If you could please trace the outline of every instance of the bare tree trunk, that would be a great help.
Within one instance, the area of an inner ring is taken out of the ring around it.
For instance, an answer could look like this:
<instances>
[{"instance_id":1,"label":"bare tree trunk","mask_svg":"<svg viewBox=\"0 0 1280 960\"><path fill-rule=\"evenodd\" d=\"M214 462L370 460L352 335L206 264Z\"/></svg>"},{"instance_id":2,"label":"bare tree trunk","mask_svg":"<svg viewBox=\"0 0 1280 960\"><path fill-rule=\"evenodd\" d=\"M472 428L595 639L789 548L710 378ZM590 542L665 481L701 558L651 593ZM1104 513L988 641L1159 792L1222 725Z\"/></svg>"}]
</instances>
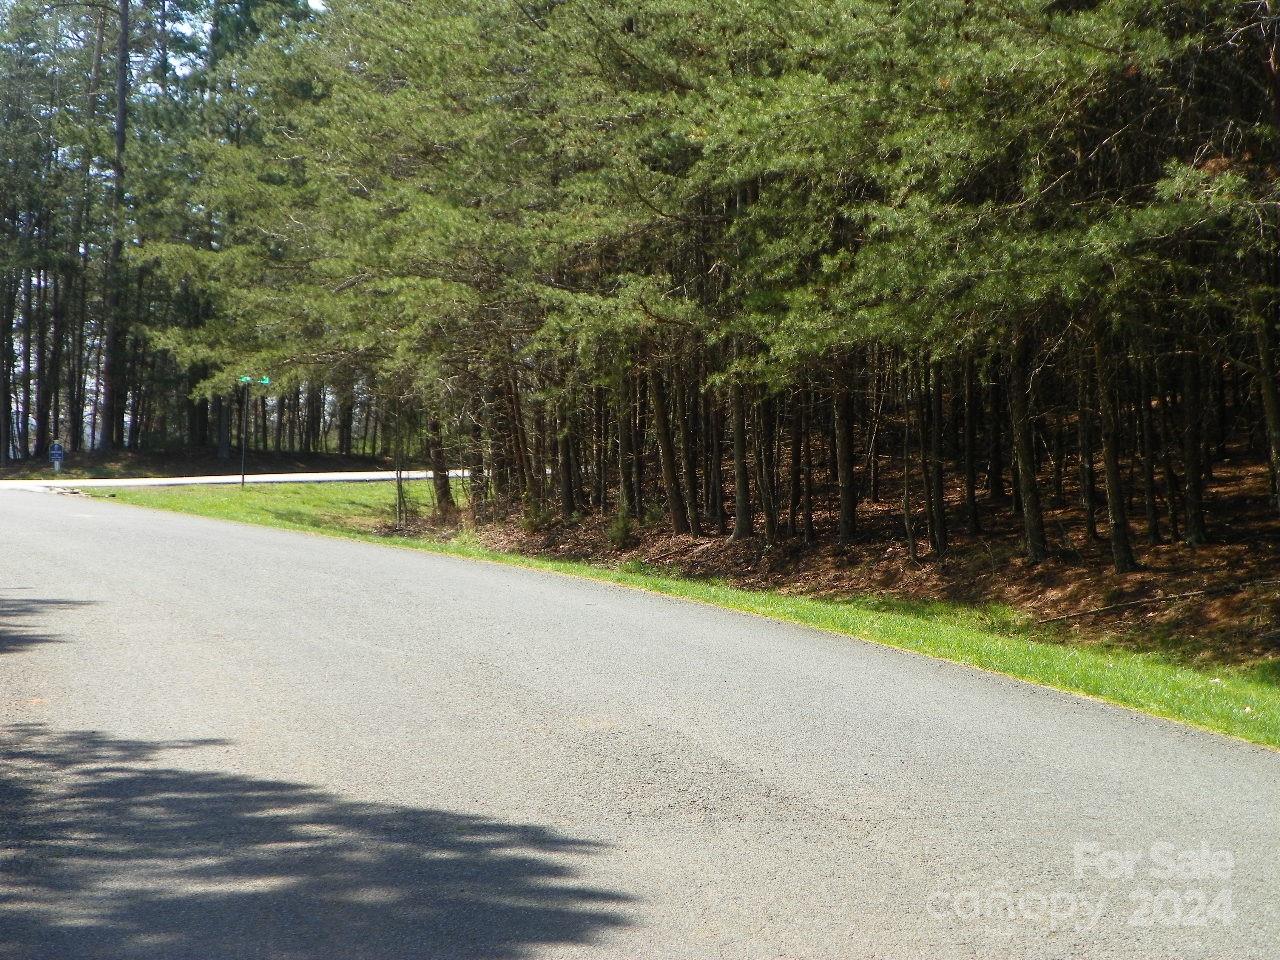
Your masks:
<instances>
[{"instance_id":1,"label":"bare tree trunk","mask_svg":"<svg viewBox=\"0 0 1280 960\"><path fill-rule=\"evenodd\" d=\"M851 396L846 383L838 382L834 386L833 405L833 427L836 452L837 482L839 490L839 513L837 543L843 546L850 541L856 531L856 480L854 474L854 462L852 412Z\"/></svg>"},{"instance_id":2,"label":"bare tree trunk","mask_svg":"<svg viewBox=\"0 0 1280 960\"><path fill-rule=\"evenodd\" d=\"M557 410L558 430L558 441L560 450L559 463L559 485L561 515L566 520L570 519L577 513L577 502L572 450L573 444L573 436L571 419L568 410L568 402L562 400Z\"/></svg>"},{"instance_id":3,"label":"bare tree trunk","mask_svg":"<svg viewBox=\"0 0 1280 960\"><path fill-rule=\"evenodd\" d=\"M647 406L648 392L644 386L643 375L639 375L635 384L635 404L636 410L632 448L633 459L634 499L633 507L635 515L643 521L645 514L645 480L646 426L648 414Z\"/></svg>"},{"instance_id":4,"label":"bare tree trunk","mask_svg":"<svg viewBox=\"0 0 1280 960\"><path fill-rule=\"evenodd\" d=\"M1080 496L1084 519L1086 540L1091 542L1099 538L1094 507L1096 497L1092 422L1092 405L1090 401L1091 366L1085 353L1080 356L1077 411L1078 417L1078 461Z\"/></svg>"},{"instance_id":5,"label":"bare tree trunk","mask_svg":"<svg viewBox=\"0 0 1280 960\"><path fill-rule=\"evenodd\" d=\"M804 538L806 543L813 543L816 538L813 522L813 475L812 452L812 435L811 424L813 404L811 391L805 389L803 396L803 415L802 426L803 448L803 510Z\"/></svg>"},{"instance_id":6,"label":"bare tree trunk","mask_svg":"<svg viewBox=\"0 0 1280 960\"><path fill-rule=\"evenodd\" d=\"M777 526L776 477L774 451L775 433L775 410L773 398L766 395L757 406L756 452L755 461L757 476L757 490L762 509L765 543L772 546L777 541Z\"/></svg>"},{"instance_id":7,"label":"bare tree trunk","mask_svg":"<svg viewBox=\"0 0 1280 960\"><path fill-rule=\"evenodd\" d=\"M903 420L902 443L903 486L902 503L902 515L909 559L914 562L918 560L918 550L916 542L911 495L910 437L911 433L910 425L911 421L911 374L909 368L902 377L902 402Z\"/></svg>"},{"instance_id":8,"label":"bare tree trunk","mask_svg":"<svg viewBox=\"0 0 1280 960\"><path fill-rule=\"evenodd\" d=\"M483 522L488 517L488 486L485 467L483 429L478 418L472 423L468 448L468 496L473 522Z\"/></svg>"},{"instance_id":9,"label":"bare tree trunk","mask_svg":"<svg viewBox=\"0 0 1280 960\"><path fill-rule=\"evenodd\" d=\"M448 464L445 452L440 421L436 418L431 418L428 422L428 434L430 469L432 473L434 496L437 514L443 517L451 516L456 510L456 503L453 496Z\"/></svg>"},{"instance_id":10,"label":"bare tree trunk","mask_svg":"<svg viewBox=\"0 0 1280 960\"><path fill-rule=\"evenodd\" d=\"M736 540L754 536L753 512L750 501L750 490L747 457L746 416L744 390L740 384L735 383L731 389L731 412L733 431L733 451L735 486L735 516L732 538Z\"/></svg>"},{"instance_id":11,"label":"bare tree trunk","mask_svg":"<svg viewBox=\"0 0 1280 960\"><path fill-rule=\"evenodd\" d=\"M967 529L970 535L978 535L981 530L981 521L977 499L977 460L976 453L978 420L981 415L981 409L977 394L976 374L972 352L967 352L965 357L964 376L965 411L963 446L963 464L964 468Z\"/></svg>"},{"instance_id":12,"label":"bare tree trunk","mask_svg":"<svg viewBox=\"0 0 1280 960\"><path fill-rule=\"evenodd\" d=\"M1188 351L1183 357L1182 367L1183 379L1183 421L1184 494L1185 520L1184 537L1187 544L1194 547L1208 542L1203 511L1202 408L1200 358L1194 351Z\"/></svg>"},{"instance_id":13,"label":"bare tree trunk","mask_svg":"<svg viewBox=\"0 0 1280 960\"><path fill-rule=\"evenodd\" d=\"M655 430L669 516L673 531L678 534L690 534L690 526L677 471L675 447L668 408L665 387L660 373L654 368L650 375Z\"/></svg>"},{"instance_id":14,"label":"bare tree trunk","mask_svg":"<svg viewBox=\"0 0 1280 960\"><path fill-rule=\"evenodd\" d=\"M608 408L604 389L598 386L593 389L593 434L592 505L595 509L603 512L606 506L607 494L608 450L609 442L608 419Z\"/></svg>"},{"instance_id":15,"label":"bare tree trunk","mask_svg":"<svg viewBox=\"0 0 1280 960\"><path fill-rule=\"evenodd\" d=\"M696 387L691 398L689 381L685 380L677 385L678 409L677 413L680 431L680 444L683 463L685 488L685 503L691 532L695 536L702 536L702 531L698 511L697 450L694 432L694 423L698 407Z\"/></svg>"},{"instance_id":16,"label":"bare tree trunk","mask_svg":"<svg viewBox=\"0 0 1280 960\"><path fill-rule=\"evenodd\" d=\"M619 476L617 502L617 516L625 520L630 518L632 511L631 489L633 482L633 459L632 440L633 442L631 383L629 378L624 377L619 391L619 407L617 417Z\"/></svg>"},{"instance_id":17,"label":"bare tree trunk","mask_svg":"<svg viewBox=\"0 0 1280 960\"><path fill-rule=\"evenodd\" d=\"M1094 357L1098 380L1098 390L1101 418L1105 487L1110 529L1110 540L1115 568L1118 573L1132 572L1137 566L1132 550L1125 498L1119 460L1119 422L1114 389L1114 379L1111 364L1102 335L1095 324L1093 335Z\"/></svg>"},{"instance_id":18,"label":"bare tree trunk","mask_svg":"<svg viewBox=\"0 0 1280 960\"><path fill-rule=\"evenodd\" d=\"M4 301L0 303L0 467L8 467L11 457L12 438L11 431L13 419L11 392L11 351L10 347L14 320L16 313L16 299L17 295L16 280L10 275L5 275L3 290Z\"/></svg>"},{"instance_id":19,"label":"bare tree trunk","mask_svg":"<svg viewBox=\"0 0 1280 960\"><path fill-rule=\"evenodd\" d=\"M1009 381L1009 398L1014 449L1018 471L1018 481L1024 525L1025 544L1028 558L1032 563L1042 562L1047 556L1047 545L1035 466L1033 435L1030 411L1030 384L1027 377L1032 353L1029 338L1023 330L1014 334Z\"/></svg>"},{"instance_id":20,"label":"bare tree trunk","mask_svg":"<svg viewBox=\"0 0 1280 960\"><path fill-rule=\"evenodd\" d=\"M125 158L130 82L130 0L118 0L119 29L116 54L114 150L112 160L113 182L110 207L112 236L106 266L106 312L103 353L100 447L111 449L123 442L124 394L123 364L125 316L123 306L123 227L125 184Z\"/></svg>"},{"instance_id":21,"label":"bare tree trunk","mask_svg":"<svg viewBox=\"0 0 1280 960\"><path fill-rule=\"evenodd\" d=\"M988 392L989 396L990 414L988 418L988 465L986 481L988 497L994 503L999 504L1004 502L1006 498L1004 479L1003 417L1004 402L1002 396L1003 391L997 374L993 379Z\"/></svg>"},{"instance_id":22,"label":"bare tree trunk","mask_svg":"<svg viewBox=\"0 0 1280 960\"><path fill-rule=\"evenodd\" d=\"M788 422L789 440L788 484L788 507L785 529L788 536L794 536L798 533L799 514L802 492L802 391L797 391L791 398Z\"/></svg>"},{"instance_id":23,"label":"bare tree trunk","mask_svg":"<svg viewBox=\"0 0 1280 960\"><path fill-rule=\"evenodd\" d=\"M1277 385L1277 368L1269 322L1262 321L1255 325L1255 338L1257 343L1260 369L1258 380L1265 420L1273 494L1276 509L1280 511L1280 389Z\"/></svg>"},{"instance_id":24,"label":"bare tree trunk","mask_svg":"<svg viewBox=\"0 0 1280 960\"><path fill-rule=\"evenodd\" d=\"M947 536L942 446L943 414L942 379L939 364L935 361L932 365L932 379L930 394L930 488L929 493L933 518L933 548L938 555L945 554L947 547Z\"/></svg>"},{"instance_id":25,"label":"bare tree trunk","mask_svg":"<svg viewBox=\"0 0 1280 960\"><path fill-rule=\"evenodd\" d=\"M1140 451L1142 460L1144 507L1148 541L1152 545L1163 543L1160 527L1155 474L1155 460L1152 415L1150 400L1150 387L1147 375L1147 366L1144 361L1139 379L1139 411Z\"/></svg>"},{"instance_id":26,"label":"bare tree trunk","mask_svg":"<svg viewBox=\"0 0 1280 960\"><path fill-rule=\"evenodd\" d=\"M705 446L708 466L707 475L707 511L713 522L716 533L723 535L726 531L726 520L724 508L722 439L723 435L723 412L720 404L708 389L705 394L707 409L707 418L708 432Z\"/></svg>"}]
</instances>

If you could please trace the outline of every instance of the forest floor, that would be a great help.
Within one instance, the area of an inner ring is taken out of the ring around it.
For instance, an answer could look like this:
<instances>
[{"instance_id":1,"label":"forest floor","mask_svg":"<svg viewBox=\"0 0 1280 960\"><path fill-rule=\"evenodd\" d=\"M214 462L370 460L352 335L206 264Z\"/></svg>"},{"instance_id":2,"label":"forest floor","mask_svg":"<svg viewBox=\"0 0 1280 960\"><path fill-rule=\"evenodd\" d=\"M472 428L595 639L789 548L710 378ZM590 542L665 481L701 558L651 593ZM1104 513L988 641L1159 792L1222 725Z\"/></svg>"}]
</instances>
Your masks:
<instances>
[{"instance_id":1,"label":"forest floor","mask_svg":"<svg viewBox=\"0 0 1280 960\"><path fill-rule=\"evenodd\" d=\"M765 549L761 538L736 543L723 536L674 537L655 524L640 528L632 544L619 551L611 542L607 521L597 520L457 524L431 520L430 483L411 484L423 519L399 530L390 522L395 493L392 484L283 485L245 490L211 487L96 491L92 494L147 506L375 541L586 576L815 626L1085 694L1280 747L1280 584L1241 584L1280 577L1280 524L1270 518L1264 473L1251 464L1221 464L1212 489L1213 543L1195 550L1173 544L1137 547L1143 570L1121 577L1109 572L1107 543L1082 543L1079 512L1069 499L1047 505L1054 555L1038 567L1021 560L1016 519L1007 509L988 518L983 536L956 535L945 559L932 559L923 540L915 562L907 556L897 505L862 503L859 536L849 547L807 546L797 537ZM1050 624L1045 619L1133 601L1156 601ZM833 519L825 513L814 516L821 537ZM1174 595L1210 591L1175 600Z\"/></svg>"},{"instance_id":2,"label":"forest floor","mask_svg":"<svg viewBox=\"0 0 1280 960\"><path fill-rule=\"evenodd\" d=\"M1105 502L1095 505L1100 538L1088 540L1077 490L1065 483L1062 497L1046 496L1045 517L1052 556L1043 564L1029 564L1022 555L1020 519L1006 506L996 511L980 499L982 533L964 533L963 504L957 493L948 500L950 543L943 557L931 555L922 517L916 518L917 559L910 558L904 535L900 501L860 502L857 534L844 549L834 546L835 515L829 510L815 510L816 544L806 545L801 537L784 538L767 550L761 537L737 543L724 536L677 537L655 525L642 528L624 550L614 548L607 520L588 519L569 524L552 522L536 530L517 523L479 527L478 540L493 549L604 563L641 562L684 577L720 579L742 588L830 599L870 595L907 603L1005 609L1029 625L1044 624L1044 633L1072 643L1102 643L1158 653L1188 664L1264 666L1280 680L1280 521L1270 501L1266 468L1256 462L1226 460L1217 465L1207 504L1211 542L1194 549L1170 540L1168 516L1159 517L1163 543L1149 544L1140 501L1131 504L1130 513L1139 571L1118 576L1112 568Z\"/></svg>"}]
</instances>

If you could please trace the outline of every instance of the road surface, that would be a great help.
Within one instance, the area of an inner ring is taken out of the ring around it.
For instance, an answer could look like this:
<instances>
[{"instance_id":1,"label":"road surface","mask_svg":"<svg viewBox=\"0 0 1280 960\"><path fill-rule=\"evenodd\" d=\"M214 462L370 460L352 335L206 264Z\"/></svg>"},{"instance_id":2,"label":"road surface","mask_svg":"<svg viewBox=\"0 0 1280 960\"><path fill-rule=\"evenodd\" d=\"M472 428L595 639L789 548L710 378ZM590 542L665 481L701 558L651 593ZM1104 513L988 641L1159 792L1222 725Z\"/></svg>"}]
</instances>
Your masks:
<instances>
[{"instance_id":1,"label":"road surface","mask_svg":"<svg viewBox=\"0 0 1280 960\"><path fill-rule=\"evenodd\" d=\"M242 477L238 474L172 477L82 479L70 478L44 479L14 479L0 480L0 493L9 490L28 490L32 491L124 487L149 487L203 485L239 485ZM342 482L384 482L395 481L395 471L379 470L371 471L306 472L268 474L247 474L244 482L252 484ZM433 474L429 471L403 471L405 480L428 480ZM450 471L450 476L465 476L465 470Z\"/></svg>"},{"instance_id":2,"label":"road surface","mask_svg":"<svg viewBox=\"0 0 1280 960\"><path fill-rule=\"evenodd\" d=\"M422 958L931 958L1274 958L1280 938L1280 754L1086 700L845 638L626 589L532 571L43 493L2 491L0 501L0 715L6 729L0 775L0 958L67 960L418 960Z\"/></svg>"}]
</instances>

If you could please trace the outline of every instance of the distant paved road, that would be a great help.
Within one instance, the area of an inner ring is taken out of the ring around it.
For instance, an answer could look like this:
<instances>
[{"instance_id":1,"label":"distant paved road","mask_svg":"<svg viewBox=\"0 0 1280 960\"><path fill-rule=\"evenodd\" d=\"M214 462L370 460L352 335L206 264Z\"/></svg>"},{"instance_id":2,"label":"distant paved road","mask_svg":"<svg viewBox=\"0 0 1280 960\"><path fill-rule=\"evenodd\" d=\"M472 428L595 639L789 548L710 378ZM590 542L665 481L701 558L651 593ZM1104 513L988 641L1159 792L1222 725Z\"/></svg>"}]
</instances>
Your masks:
<instances>
[{"instance_id":1,"label":"distant paved road","mask_svg":"<svg viewBox=\"0 0 1280 960\"><path fill-rule=\"evenodd\" d=\"M0 957L69 960L417 960L421 958L982 958L1274 958L1280 939L1280 755L1089 701L894 650L621 588L507 567L40 493L0 491L0 722ZM1161 877L1176 854L1184 876Z\"/></svg>"},{"instance_id":2,"label":"distant paved road","mask_svg":"<svg viewBox=\"0 0 1280 960\"><path fill-rule=\"evenodd\" d=\"M67 478L51 479L14 479L0 480L0 492L7 490L43 490L204 485L239 485L242 477L238 474L174 477L84 479ZM254 484L270 483L383 482L395 481L395 471L379 470L372 471L305 472L269 474L247 474L244 482ZM404 471L403 478L410 480L430 479L431 471ZM464 476L466 471L450 471L450 476Z\"/></svg>"}]
</instances>

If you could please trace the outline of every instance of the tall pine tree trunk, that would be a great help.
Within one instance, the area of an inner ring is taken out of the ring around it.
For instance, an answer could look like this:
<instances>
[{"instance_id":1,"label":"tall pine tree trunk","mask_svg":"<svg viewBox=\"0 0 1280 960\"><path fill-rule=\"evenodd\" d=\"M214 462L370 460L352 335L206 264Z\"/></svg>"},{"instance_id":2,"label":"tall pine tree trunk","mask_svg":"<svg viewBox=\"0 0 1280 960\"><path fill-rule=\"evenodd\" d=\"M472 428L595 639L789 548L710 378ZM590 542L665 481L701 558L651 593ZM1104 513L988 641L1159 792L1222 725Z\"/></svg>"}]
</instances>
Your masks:
<instances>
[{"instance_id":1,"label":"tall pine tree trunk","mask_svg":"<svg viewBox=\"0 0 1280 960\"><path fill-rule=\"evenodd\" d=\"M1143 362L1139 379L1139 424L1143 479L1144 508L1148 542L1153 545L1161 544L1162 540L1160 526L1155 475L1154 435L1150 397L1150 386L1147 373L1147 364Z\"/></svg>"},{"instance_id":2,"label":"tall pine tree trunk","mask_svg":"<svg viewBox=\"0 0 1280 960\"><path fill-rule=\"evenodd\" d=\"M1256 323L1254 330L1259 359L1259 389L1262 401L1268 445L1269 460L1272 480L1273 503L1280 512L1280 388L1277 384L1277 368L1270 324L1267 320Z\"/></svg>"},{"instance_id":3,"label":"tall pine tree trunk","mask_svg":"<svg viewBox=\"0 0 1280 960\"><path fill-rule=\"evenodd\" d=\"M452 515L456 510L456 504L453 496L440 421L433 417L428 422L428 433L429 455L437 513L442 517Z\"/></svg>"},{"instance_id":4,"label":"tall pine tree trunk","mask_svg":"<svg viewBox=\"0 0 1280 960\"><path fill-rule=\"evenodd\" d=\"M775 406L773 398L767 395L757 404L755 437L756 441L755 461L757 476L757 489L762 511L765 543L772 546L777 540L778 515L776 493L776 478L774 449L776 430Z\"/></svg>"},{"instance_id":5,"label":"tall pine tree trunk","mask_svg":"<svg viewBox=\"0 0 1280 960\"><path fill-rule=\"evenodd\" d=\"M1115 569L1119 574L1134 571L1137 565L1132 551L1124 490L1120 467L1119 444L1119 423L1112 366L1102 334L1095 323L1093 334L1094 357L1098 380L1098 393L1100 408L1106 496L1110 529L1110 540Z\"/></svg>"},{"instance_id":6,"label":"tall pine tree trunk","mask_svg":"<svg viewBox=\"0 0 1280 960\"><path fill-rule=\"evenodd\" d=\"M994 374L988 392L990 411L988 419L988 465L986 481L988 497L994 504L1001 504L1007 499L1004 482L1003 410L1004 406L1003 391L998 374Z\"/></svg>"},{"instance_id":7,"label":"tall pine tree trunk","mask_svg":"<svg viewBox=\"0 0 1280 960\"><path fill-rule=\"evenodd\" d=\"M568 411L569 406L567 401L561 401L557 408L556 418L558 422L557 437L559 451L558 466L558 483L560 498L560 511L563 518L567 520L572 518L577 511L577 504L574 466L572 421Z\"/></svg>"},{"instance_id":8,"label":"tall pine tree trunk","mask_svg":"<svg viewBox=\"0 0 1280 960\"><path fill-rule=\"evenodd\" d=\"M634 490L633 507L636 517L643 519L646 512L645 499L646 487L645 483L646 425L648 413L647 408L648 391L644 387L644 380L638 377L635 390L636 404L632 449L633 453L633 470Z\"/></svg>"},{"instance_id":9,"label":"tall pine tree trunk","mask_svg":"<svg viewBox=\"0 0 1280 960\"><path fill-rule=\"evenodd\" d=\"M850 541L856 531L856 492L854 466L852 401L848 386L840 380L835 385L833 399L833 428L836 453L837 481L839 497L839 515L837 535L837 544L844 545Z\"/></svg>"},{"instance_id":10,"label":"tall pine tree trunk","mask_svg":"<svg viewBox=\"0 0 1280 960\"><path fill-rule=\"evenodd\" d=\"M919 558L915 535L911 486L911 390L912 373L909 367L902 374L902 402L901 407L903 415L902 446L902 467L903 485L901 506L904 529L909 559L914 562Z\"/></svg>"},{"instance_id":11,"label":"tall pine tree trunk","mask_svg":"<svg viewBox=\"0 0 1280 960\"><path fill-rule=\"evenodd\" d=\"M705 394L707 409L706 419L708 429L706 445L707 471L707 510L717 534L726 533L726 520L724 507L722 439L723 431L723 415L720 403L708 389Z\"/></svg>"},{"instance_id":12,"label":"tall pine tree trunk","mask_svg":"<svg viewBox=\"0 0 1280 960\"><path fill-rule=\"evenodd\" d=\"M930 405L930 435L929 448L931 512L933 516L933 546L936 554L945 554L947 547L947 529L946 524L942 442L943 426L943 401L940 365L935 361L931 366Z\"/></svg>"},{"instance_id":13,"label":"tall pine tree trunk","mask_svg":"<svg viewBox=\"0 0 1280 960\"><path fill-rule=\"evenodd\" d=\"M650 380L654 419L655 436L657 441L662 475L669 517L673 531L678 534L690 534L690 526L676 466L676 453L664 382L658 370L654 369L650 371Z\"/></svg>"},{"instance_id":14,"label":"tall pine tree trunk","mask_svg":"<svg viewBox=\"0 0 1280 960\"><path fill-rule=\"evenodd\" d=\"M12 415L11 384L11 345L13 325L16 313L17 284L11 273L4 276L3 300L0 304L0 467L8 466L11 458L12 439L11 435Z\"/></svg>"},{"instance_id":15,"label":"tall pine tree trunk","mask_svg":"<svg viewBox=\"0 0 1280 960\"><path fill-rule=\"evenodd\" d=\"M1030 411L1030 386L1028 374L1032 357L1032 349L1028 335L1022 330L1015 332L1010 366L1009 391L1010 417L1024 527L1024 540L1028 559L1033 563L1041 562L1048 556L1041 503L1035 469L1033 429Z\"/></svg>"},{"instance_id":16,"label":"tall pine tree trunk","mask_svg":"<svg viewBox=\"0 0 1280 960\"><path fill-rule=\"evenodd\" d=\"M747 456L746 418L744 388L735 382L731 389L731 413L733 432L733 452L735 487L735 515L732 539L744 539L754 535L753 512L750 500L750 490Z\"/></svg>"},{"instance_id":17,"label":"tall pine tree trunk","mask_svg":"<svg viewBox=\"0 0 1280 960\"><path fill-rule=\"evenodd\" d=\"M1086 540L1090 543L1098 538L1095 510L1095 481L1091 387L1092 370L1087 355L1081 352L1079 369L1077 414L1079 486L1081 503L1084 519Z\"/></svg>"},{"instance_id":18,"label":"tall pine tree trunk","mask_svg":"<svg viewBox=\"0 0 1280 960\"><path fill-rule=\"evenodd\" d=\"M106 294L103 355L100 447L110 450L123 442L124 400L125 329L123 259L126 136L130 85L130 0L118 0L119 31L116 51L114 149L112 159L111 238L105 272Z\"/></svg>"},{"instance_id":19,"label":"tall pine tree trunk","mask_svg":"<svg viewBox=\"0 0 1280 960\"><path fill-rule=\"evenodd\" d=\"M813 473L812 450L812 433L811 424L813 408L812 392L806 388L803 397L804 401L802 427L803 449L803 513L804 539L807 544L813 543L816 538L813 521Z\"/></svg>"},{"instance_id":20,"label":"tall pine tree trunk","mask_svg":"<svg viewBox=\"0 0 1280 960\"><path fill-rule=\"evenodd\" d=\"M629 377L623 377L618 393L618 409L616 418L618 439L618 475L617 516L624 520L630 519L632 512L633 459L632 443L633 440L631 382Z\"/></svg>"},{"instance_id":21,"label":"tall pine tree trunk","mask_svg":"<svg viewBox=\"0 0 1280 960\"><path fill-rule=\"evenodd\" d=\"M678 412L680 431L680 443L685 485L684 497L691 533L695 536L702 536L702 531L698 512L697 449L694 427L699 404L696 387L691 385L692 377L677 384Z\"/></svg>"},{"instance_id":22,"label":"tall pine tree trunk","mask_svg":"<svg viewBox=\"0 0 1280 960\"><path fill-rule=\"evenodd\" d=\"M468 448L468 496L473 522L481 522L488 517L488 483L486 475L484 451L485 449L483 427L477 418L472 423Z\"/></svg>"},{"instance_id":23,"label":"tall pine tree trunk","mask_svg":"<svg viewBox=\"0 0 1280 960\"><path fill-rule=\"evenodd\" d=\"M977 397L975 364L972 352L967 352L965 357L964 376L965 414L963 442L963 465L964 469L967 529L970 535L978 535L981 530L981 521L977 499L977 458L976 453L978 420L981 416L981 407Z\"/></svg>"},{"instance_id":24,"label":"tall pine tree trunk","mask_svg":"<svg viewBox=\"0 0 1280 960\"><path fill-rule=\"evenodd\" d=\"M792 395L789 412L788 434L789 444L788 480L788 508L785 528L788 536L795 536L798 531L800 504L802 495L802 406L800 399L802 392L798 392Z\"/></svg>"},{"instance_id":25,"label":"tall pine tree trunk","mask_svg":"<svg viewBox=\"0 0 1280 960\"><path fill-rule=\"evenodd\" d=\"M1202 417L1203 417L1200 360L1195 351L1189 351L1182 357L1183 391L1182 401L1183 415L1184 506L1184 540L1192 547L1207 543L1203 506Z\"/></svg>"}]
</instances>

